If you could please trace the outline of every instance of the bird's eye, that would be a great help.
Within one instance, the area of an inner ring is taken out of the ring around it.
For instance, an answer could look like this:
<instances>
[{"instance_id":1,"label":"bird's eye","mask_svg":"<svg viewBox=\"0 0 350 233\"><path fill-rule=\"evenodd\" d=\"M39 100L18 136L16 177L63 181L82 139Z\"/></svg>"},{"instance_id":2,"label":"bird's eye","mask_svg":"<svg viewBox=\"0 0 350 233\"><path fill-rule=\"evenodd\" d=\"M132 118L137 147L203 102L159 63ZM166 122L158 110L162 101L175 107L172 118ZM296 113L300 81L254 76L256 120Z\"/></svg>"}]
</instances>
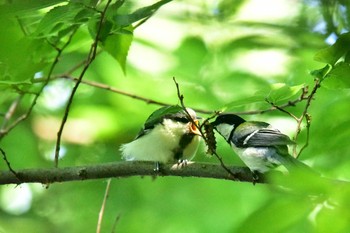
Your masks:
<instances>
[{"instance_id":1,"label":"bird's eye","mask_svg":"<svg viewBox=\"0 0 350 233\"><path fill-rule=\"evenodd\" d=\"M190 121L185 117L174 117L174 120L178 122L184 123L188 123Z\"/></svg>"}]
</instances>

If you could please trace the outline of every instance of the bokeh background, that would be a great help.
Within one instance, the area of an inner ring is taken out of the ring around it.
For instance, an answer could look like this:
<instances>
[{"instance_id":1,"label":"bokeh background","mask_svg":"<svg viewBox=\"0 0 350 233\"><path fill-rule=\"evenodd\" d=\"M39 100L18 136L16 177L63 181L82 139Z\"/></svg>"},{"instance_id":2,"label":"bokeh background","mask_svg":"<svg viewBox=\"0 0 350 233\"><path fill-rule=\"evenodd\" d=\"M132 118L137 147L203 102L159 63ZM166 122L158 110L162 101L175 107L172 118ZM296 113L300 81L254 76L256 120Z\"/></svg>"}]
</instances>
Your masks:
<instances>
[{"instance_id":1,"label":"bokeh background","mask_svg":"<svg viewBox=\"0 0 350 233\"><path fill-rule=\"evenodd\" d=\"M130 94L170 104L179 104L173 76L179 84L186 106L205 111L247 112L272 107L264 99L268 98L279 105L300 97L302 86L313 88L315 76L309 72L324 68L326 63L315 60L315 54L332 45L349 30L350 6L349 1L299 0L217 0L213 1L193 0L180 0L167 3L134 30L132 40L123 44L127 54L125 64L111 55L107 45L101 46L95 59L84 76L83 80L98 82ZM131 177L112 180L101 232L155 232L250 232L350 232L349 189L313 183L306 178L298 180L302 184L296 192L289 192L264 184L254 184L210 179L167 177ZM46 15L55 7L74 4L87 11L92 1L39 1L35 4L18 1L0 1L2 35L0 39L0 109L2 126L7 125L6 114L12 103L20 98L19 104L10 122L26 112L49 72L56 50L47 41L67 40L63 27L80 21L79 27L70 44L63 52L48 82L29 117L0 139L0 145L14 169L54 167L53 159L57 133L74 82L66 77L77 78L81 72L81 62L86 58L93 39L93 17L78 17L77 10L70 13L58 12L55 17ZM160 106L82 83L77 91L62 138L59 167L97 164L121 160L119 146L134 139L148 115ZM0 186L0 232L94 232L106 187L106 179L43 185L39 184L6 185ZM343 180L350 179L350 159L349 80L343 80L341 84L325 81L318 90L309 110L312 117L309 145L301 154L300 159L327 177ZM279 110L262 114L247 114L245 118L269 122L291 137L295 135L296 121ZM219 153L228 165L243 166L242 162L237 158L223 140L218 137ZM116 1L124 4L117 10L122 14L129 14L135 10L155 3L155 1ZM218 163L217 159L206 155L203 143L193 161ZM305 101L286 109L299 117L305 106ZM304 124L297 142L302 146L306 140ZM336 48L347 54L350 45L347 41ZM337 76L348 76L349 64L345 55L345 71ZM4 161L0 163L0 170L8 169ZM310 196L309 189L323 193ZM101 0L100 9L107 3ZM198 113L206 119L208 114Z\"/></svg>"}]
</instances>

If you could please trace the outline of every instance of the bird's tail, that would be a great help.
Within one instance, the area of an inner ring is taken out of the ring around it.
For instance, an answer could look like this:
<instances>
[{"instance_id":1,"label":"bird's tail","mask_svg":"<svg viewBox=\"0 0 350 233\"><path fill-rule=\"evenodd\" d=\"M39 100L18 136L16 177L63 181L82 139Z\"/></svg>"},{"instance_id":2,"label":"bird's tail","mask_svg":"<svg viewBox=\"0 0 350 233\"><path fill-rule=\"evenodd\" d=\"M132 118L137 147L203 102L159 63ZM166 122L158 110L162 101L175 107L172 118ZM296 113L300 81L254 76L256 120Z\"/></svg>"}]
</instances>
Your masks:
<instances>
[{"instance_id":1,"label":"bird's tail","mask_svg":"<svg viewBox=\"0 0 350 233\"><path fill-rule=\"evenodd\" d=\"M280 156L280 163L291 173L296 173L296 172L300 173L304 173L312 175L316 175L319 176L320 174L304 163L290 155L291 154L285 154L285 156Z\"/></svg>"}]
</instances>

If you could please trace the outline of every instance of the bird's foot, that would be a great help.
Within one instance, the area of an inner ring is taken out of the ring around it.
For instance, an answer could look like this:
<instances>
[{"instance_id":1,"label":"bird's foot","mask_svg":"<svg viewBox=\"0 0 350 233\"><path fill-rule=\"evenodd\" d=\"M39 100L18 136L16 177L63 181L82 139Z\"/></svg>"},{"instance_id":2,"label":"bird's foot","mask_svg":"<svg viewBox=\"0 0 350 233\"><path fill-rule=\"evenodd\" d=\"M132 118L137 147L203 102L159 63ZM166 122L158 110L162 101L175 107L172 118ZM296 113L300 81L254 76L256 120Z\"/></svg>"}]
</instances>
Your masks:
<instances>
[{"instance_id":1,"label":"bird's foot","mask_svg":"<svg viewBox=\"0 0 350 233\"><path fill-rule=\"evenodd\" d=\"M155 162L155 166L153 170L155 173L159 173L160 171L160 162Z\"/></svg>"},{"instance_id":2,"label":"bird's foot","mask_svg":"<svg viewBox=\"0 0 350 233\"><path fill-rule=\"evenodd\" d=\"M160 175L162 175L162 170L161 163L157 161L156 163L155 161L154 168L153 167L154 174L152 176L152 180L154 180Z\"/></svg>"},{"instance_id":3,"label":"bird's foot","mask_svg":"<svg viewBox=\"0 0 350 233\"><path fill-rule=\"evenodd\" d=\"M186 159L185 160L181 159L179 160L178 161L178 162L171 167L171 170L175 170L182 169L184 167L189 166L187 165L192 164L195 162L189 161Z\"/></svg>"},{"instance_id":4,"label":"bird's foot","mask_svg":"<svg viewBox=\"0 0 350 233\"><path fill-rule=\"evenodd\" d=\"M254 185L258 182L260 178L259 174L261 174L257 171L250 171L252 172L253 184Z\"/></svg>"}]
</instances>

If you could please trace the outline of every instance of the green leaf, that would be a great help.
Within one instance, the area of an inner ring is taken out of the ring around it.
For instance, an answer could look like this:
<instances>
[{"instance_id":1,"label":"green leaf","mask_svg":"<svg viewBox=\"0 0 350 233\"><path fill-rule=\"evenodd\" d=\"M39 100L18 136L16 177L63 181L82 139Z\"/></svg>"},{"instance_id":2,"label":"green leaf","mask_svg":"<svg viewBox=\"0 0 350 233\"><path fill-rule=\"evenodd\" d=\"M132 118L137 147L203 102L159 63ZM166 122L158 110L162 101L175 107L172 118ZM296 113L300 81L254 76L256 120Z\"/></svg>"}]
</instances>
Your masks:
<instances>
[{"instance_id":1,"label":"green leaf","mask_svg":"<svg viewBox=\"0 0 350 233\"><path fill-rule=\"evenodd\" d=\"M4 4L0 6L0 15L4 16L5 15L10 15L14 14L17 15L21 15L29 13L31 13L36 10L42 9L47 7L55 5L62 2L66 2L66 0L37 0L35 1L11 1L11 4Z\"/></svg>"},{"instance_id":2,"label":"green leaf","mask_svg":"<svg viewBox=\"0 0 350 233\"><path fill-rule=\"evenodd\" d=\"M39 71L44 67L46 62L45 57L49 54L46 50L41 54L38 53L38 49L39 43L37 43L29 37L24 37L22 32L20 28L17 24L15 20L11 19L3 18L2 19L0 15L0 30L4 36L0 37L0 47L0 80L4 82L8 81L17 83L29 80L33 77L35 73ZM40 43L40 48L45 48L45 43ZM1 84L6 86L6 83Z\"/></svg>"},{"instance_id":3,"label":"green leaf","mask_svg":"<svg viewBox=\"0 0 350 233\"><path fill-rule=\"evenodd\" d=\"M184 39L179 47L174 51L174 55L181 58L179 60L176 68L179 73L179 76L183 76L194 73L199 73L208 54L208 49L205 43L202 38L192 36L184 38Z\"/></svg>"},{"instance_id":4,"label":"green leaf","mask_svg":"<svg viewBox=\"0 0 350 233\"><path fill-rule=\"evenodd\" d=\"M242 4L244 4L245 0L236 0L234 4L232 4L232 0L222 0L221 2L220 0L217 9L216 9L217 11L216 16L217 14L219 18L223 20L226 19L231 16L235 15L237 11L239 11Z\"/></svg>"},{"instance_id":5,"label":"green leaf","mask_svg":"<svg viewBox=\"0 0 350 233\"><path fill-rule=\"evenodd\" d=\"M158 9L163 5L171 1L169 0L162 0L152 5L145 7L141 8L130 14L123 15L113 14L123 5L124 1L116 2L116 4L112 5L114 11L109 11L109 15L113 15L107 18L109 19L102 26L99 36L99 41L103 42L102 43L102 47L114 58L118 61L121 66L124 73L125 73L126 60L131 43L133 39L133 29L132 23L133 23L142 19L150 16ZM89 23L89 30L92 37L96 36L99 21L98 17L92 17Z\"/></svg>"},{"instance_id":6,"label":"green leaf","mask_svg":"<svg viewBox=\"0 0 350 233\"><path fill-rule=\"evenodd\" d=\"M322 81L327 75L332 68L332 66L328 64L326 66L321 69L311 71L310 74L315 77L321 80Z\"/></svg>"},{"instance_id":7,"label":"green leaf","mask_svg":"<svg viewBox=\"0 0 350 233\"><path fill-rule=\"evenodd\" d=\"M132 24L133 23L145 18L149 17L155 13L160 7L170 2L172 0L163 0L156 3L146 7L141 8L130 14L122 15L115 15L113 18L116 24L121 26L124 27Z\"/></svg>"},{"instance_id":8,"label":"green leaf","mask_svg":"<svg viewBox=\"0 0 350 233\"><path fill-rule=\"evenodd\" d=\"M350 63L350 51L349 51L345 54L344 61L345 62Z\"/></svg>"},{"instance_id":9,"label":"green leaf","mask_svg":"<svg viewBox=\"0 0 350 233\"><path fill-rule=\"evenodd\" d=\"M58 32L62 30L69 29L69 27L72 31L75 27L71 26L78 26L83 23L87 22L89 18L91 18L96 12L88 8L84 8L82 4L74 3L70 2L69 4L55 7L48 12L42 19L37 27L37 28L33 35L36 37L41 38L43 37L46 38L50 36L57 36Z\"/></svg>"},{"instance_id":10,"label":"green leaf","mask_svg":"<svg viewBox=\"0 0 350 233\"><path fill-rule=\"evenodd\" d=\"M183 111L182 107L179 106L179 105L176 105L172 106L168 106L160 108L155 111L150 115L145 124L145 128L146 128L150 127L159 122L160 122L165 115L179 113L177 112Z\"/></svg>"},{"instance_id":11,"label":"green leaf","mask_svg":"<svg viewBox=\"0 0 350 233\"><path fill-rule=\"evenodd\" d=\"M341 35L333 45L327 48L321 50L316 53L314 57L314 60L332 65L333 65L343 56L348 52L350 51L350 34L349 32Z\"/></svg>"},{"instance_id":12,"label":"green leaf","mask_svg":"<svg viewBox=\"0 0 350 233\"><path fill-rule=\"evenodd\" d=\"M304 84L293 86L289 86L284 83L276 83L271 86L270 93L266 97L270 102L277 103L275 102L287 100L296 95L304 86Z\"/></svg>"},{"instance_id":13,"label":"green leaf","mask_svg":"<svg viewBox=\"0 0 350 233\"><path fill-rule=\"evenodd\" d=\"M118 61L122 68L124 73L125 73L126 60L131 43L133 39L133 30L132 26L128 26L130 27L126 28L120 33L108 36L102 43L104 49L114 58Z\"/></svg>"},{"instance_id":14,"label":"green leaf","mask_svg":"<svg viewBox=\"0 0 350 233\"><path fill-rule=\"evenodd\" d=\"M322 83L325 87L332 89L345 89L350 88L350 76L349 78L350 70L350 64L348 63L340 62L342 63L339 63L329 72L327 76Z\"/></svg>"},{"instance_id":15,"label":"green leaf","mask_svg":"<svg viewBox=\"0 0 350 233\"><path fill-rule=\"evenodd\" d=\"M223 107L226 109L233 109L233 108L249 104L258 103L263 103L267 101L265 101L266 95L267 94L254 94L253 96L240 99L233 101Z\"/></svg>"},{"instance_id":16,"label":"green leaf","mask_svg":"<svg viewBox=\"0 0 350 233\"><path fill-rule=\"evenodd\" d=\"M283 83L272 84L269 88L264 88L256 92L253 96L249 97L245 97L241 99L233 101L226 105L225 104L225 108L230 109L241 106L251 104L262 103L266 103L266 99L273 103L277 103L279 101L284 101L289 99L297 94L304 86L304 84L293 86L289 86Z\"/></svg>"}]
</instances>

